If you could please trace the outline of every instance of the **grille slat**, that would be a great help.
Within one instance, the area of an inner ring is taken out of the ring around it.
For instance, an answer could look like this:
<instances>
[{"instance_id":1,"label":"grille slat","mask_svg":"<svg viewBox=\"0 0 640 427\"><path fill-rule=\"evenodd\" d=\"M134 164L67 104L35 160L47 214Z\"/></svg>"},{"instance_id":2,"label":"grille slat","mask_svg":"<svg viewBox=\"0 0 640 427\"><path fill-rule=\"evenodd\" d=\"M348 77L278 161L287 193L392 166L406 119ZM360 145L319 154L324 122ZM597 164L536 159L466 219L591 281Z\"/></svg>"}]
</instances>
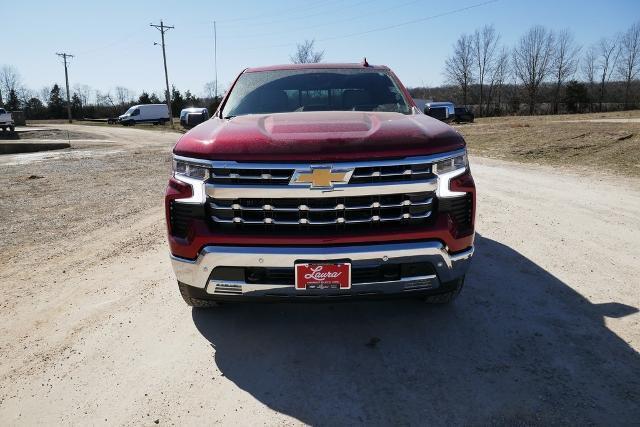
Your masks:
<instances>
[{"instance_id":1,"label":"grille slat","mask_svg":"<svg viewBox=\"0 0 640 427\"><path fill-rule=\"evenodd\" d=\"M310 207L303 204L293 208L277 207L268 204L258 207L244 206L238 203L234 203L228 206L214 202L210 203L211 208L217 210L232 210L255 211L296 212L300 211L319 212L329 212L339 210L355 210L379 208L392 208L408 206L426 206L432 204L433 198L429 198L419 202L413 202L410 200L405 200L400 203L386 203L374 202L368 205L364 205L346 206L341 203L331 207Z\"/></svg>"},{"instance_id":2,"label":"grille slat","mask_svg":"<svg viewBox=\"0 0 640 427\"><path fill-rule=\"evenodd\" d=\"M267 230L290 229L304 230L309 229L320 230L324 229L343 230L359 226L370 226L384 224L414 225L423 224L431 219L434 206L434 194L430 192L417 193L347 197L338 197L311 199L241 199L210 199L208 204L210 221L214 225Z\"/></svg>"},{"instance_id":3,"label":"grille slat","mask_svg":"<svg viewBox=\"0 0 640 427\"><path fill-rule=\"evenodd\" d=\"M356 167L352 176L349 182L351 184L374 183L379 183L405 181L425 180L434 177L430 163L415 163L417 164L397 165L389 165L373 167Z\"/></svg>"}]
</instances>

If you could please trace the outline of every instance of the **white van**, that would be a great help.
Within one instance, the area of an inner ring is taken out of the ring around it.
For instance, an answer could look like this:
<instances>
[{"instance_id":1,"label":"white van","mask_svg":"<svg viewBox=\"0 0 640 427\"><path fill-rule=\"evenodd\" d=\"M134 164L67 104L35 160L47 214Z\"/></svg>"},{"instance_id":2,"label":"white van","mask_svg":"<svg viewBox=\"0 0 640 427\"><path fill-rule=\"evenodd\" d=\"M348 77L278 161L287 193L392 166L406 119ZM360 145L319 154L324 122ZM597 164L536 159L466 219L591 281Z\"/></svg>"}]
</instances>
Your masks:
<instances>
[{"instance_id":1,"label":"white van","mask_svg":"<svg viewBox=\"0 0 640 427\"><path fill-rule=\"evenodd\" d=\"M146 123L163 124L169 121L169 112L166 104L145 104L141 105L136 105L131 107L122 115L118 116L118 122L124 125L134 125L137 123Z\"/></svg>"}]
</instances>

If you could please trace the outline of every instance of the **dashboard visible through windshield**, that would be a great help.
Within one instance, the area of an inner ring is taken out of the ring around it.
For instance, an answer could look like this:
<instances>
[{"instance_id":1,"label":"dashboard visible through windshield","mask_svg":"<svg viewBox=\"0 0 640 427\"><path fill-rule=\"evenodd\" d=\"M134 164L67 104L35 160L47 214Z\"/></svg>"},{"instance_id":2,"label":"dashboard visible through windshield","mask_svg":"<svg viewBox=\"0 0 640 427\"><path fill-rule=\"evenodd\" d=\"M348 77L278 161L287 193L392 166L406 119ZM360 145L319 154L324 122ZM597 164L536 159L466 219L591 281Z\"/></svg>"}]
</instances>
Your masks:
<instances>
[{"instance_id":1,"label":"dashboard visible through windshield","mask_svg":"<svg viewBox=\"0 0 640 427\"><path fill-rule=\"evenodd\" d=\"M241 75L231 91L222 112L223 117L228 118L240 115L314 111L381 111L408 114L412 111L401 91L387 72L379 70L337 69L312 69L310 70L285 70L248 72Z\"/></svg>"}]
</instances>

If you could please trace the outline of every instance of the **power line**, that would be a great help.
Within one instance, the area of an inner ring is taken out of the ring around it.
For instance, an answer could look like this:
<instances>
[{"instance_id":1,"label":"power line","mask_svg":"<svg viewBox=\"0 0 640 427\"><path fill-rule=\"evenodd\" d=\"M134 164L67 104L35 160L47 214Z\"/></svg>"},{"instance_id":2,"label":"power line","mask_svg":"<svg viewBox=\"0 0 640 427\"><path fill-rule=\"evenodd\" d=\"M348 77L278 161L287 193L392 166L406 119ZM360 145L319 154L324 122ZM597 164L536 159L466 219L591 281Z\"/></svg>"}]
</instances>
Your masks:
<instances>
[{"instance_id":1,"label":"power line","mask_svg":"<svg viewBox=\"0 0 640 427\"><path fill-rule=\"evenodd\" d=\"M487 5L493 3L500 1L498 0L490 0L460 8L438 14L399 23L382 27L379 27L363 31L345 34L315 40L319 42L354 37L371 33L389 30L404 26L426 21L462 12ZM244 48L244 50L266 49L271 48L296 46L296 43L284 43L280 44L277 44L265 46L260 46Z\"/></svg>"},{"instance_id":2,"label":"power line","mask_svg":"<svg viewBox=\"0 0 640 427\"><path fill-rule=\"evenodd\" d=\"M286 15L293 13L304 12L325 6L329 3L335 3L342 0L324 0L316 3L305 9L300 9L296 8L292 10L292 8L290 7L285 8L274 11L271 12L271 15L279 16ZM263 19L265 16L265 14L260 14L249 17L235 18L229 19L217 20L224 25L227 23L243 22L247 21Z\"/></svg>"},{"instance_id":3,"label":"power line","mask_svg":"<svg viewBox=\"0 0 640 427\"><path fill-rule=\"evenodd\" d=\"M400 23L359 32L352 33L348 34L320 39L317 41L326 41L357 36L371 33L393 29L403 26L409 25L446 16L462 12L487 5L498 1L500 0L490 0L481 3L477 3L466 7L456 9L438 14L412 20Z\"/></svg>"},{"instance_id":4,"label":"power line","mask_svg":"<svg viewBox=\"0 0 640 427\"><path fill-rule=\"evenodd\" d=\"M258 34L238 35L234 36L234 39L247 38L260 38L268 36L289 34L292 31L306 31L312 29L334 25L340 23L355 21L374 15L390 11L395 11L400 8L423 1L424 0L412 0L404 3L380 10L376 10L366 13L360 13L356 16L352 16L345 18L310 26L302 26L285 31L277 32L278 33L271 32ZM350 6L361 5L359 3Z\"/></svg>"},{"instance_id":5,"label":"power line","mask_svg":"<svg viewBox=\"0 0 640 427\"><path fill-rule=\"evenodd\" d=\"M172 112L171 105L171 94L169 88L169 84L167 67L165 45L164 34L169 30L175 28L172 26L164 26L162 19L159 25L154 24L150 24L150 26L154 27L160 31L161 35L161 42L163 57L165 77L166 87L166 102L168 109L169 119L171 128L174 128Z\"/></svg>"},{"instance_id":6,"label":"power line","mask_svg":"<svg viewBox=\"0 0 640 427\"><path fill-rule=\"evenodd\" d=\"M67 97L67 101L68 123L72 123L71 107L70 100L69 82L68 75L68 63L67 58L72 58L75 56L67 53L56 53L56 55L62 57L63 59L65 71L66 93Z\"/></svg>"}]
</instances>

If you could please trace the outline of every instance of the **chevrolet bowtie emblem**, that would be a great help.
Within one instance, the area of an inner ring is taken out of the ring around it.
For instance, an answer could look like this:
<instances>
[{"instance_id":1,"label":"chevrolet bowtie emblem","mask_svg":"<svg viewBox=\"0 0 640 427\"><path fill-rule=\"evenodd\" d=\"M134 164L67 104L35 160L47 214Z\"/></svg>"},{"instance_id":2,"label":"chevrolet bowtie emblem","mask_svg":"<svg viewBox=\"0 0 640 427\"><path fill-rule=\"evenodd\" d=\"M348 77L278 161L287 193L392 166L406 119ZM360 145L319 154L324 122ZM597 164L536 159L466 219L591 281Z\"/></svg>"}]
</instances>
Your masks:
<instances>
[{"instance_id":1,"label":"chevrolet bowtie emblem","mask_svg":"<svg viewBox=\"0 0 640 427\"><path fill-rule=\"evenodd\" d=\"M298 185L302 185L309 184L311 189L332 189L334 183L346 184L354 170L334 170L329 167L312 167L311 170L303 171L296 170L291 180L291 184Z\"/></svg>"}]
</instances>

